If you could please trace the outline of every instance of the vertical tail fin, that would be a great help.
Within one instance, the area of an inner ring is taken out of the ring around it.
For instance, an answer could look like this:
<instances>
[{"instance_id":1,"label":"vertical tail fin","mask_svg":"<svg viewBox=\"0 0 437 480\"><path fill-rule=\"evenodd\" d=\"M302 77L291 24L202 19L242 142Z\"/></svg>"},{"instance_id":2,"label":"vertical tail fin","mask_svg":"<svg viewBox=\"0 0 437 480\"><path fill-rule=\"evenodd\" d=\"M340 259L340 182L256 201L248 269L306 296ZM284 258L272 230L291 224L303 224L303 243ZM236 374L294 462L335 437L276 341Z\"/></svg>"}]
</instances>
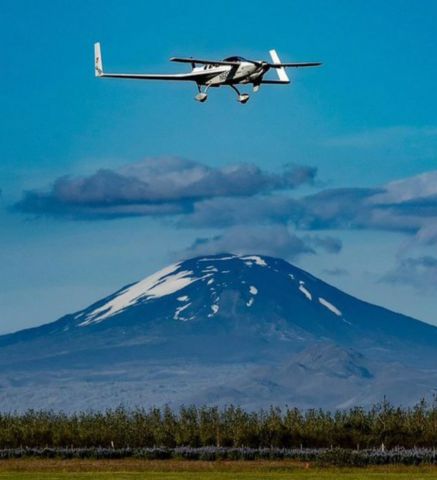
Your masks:
<instances>
[{"instance_id":1,"label":"vertical tail fin","mask_svg":"<svg viewBox=\"0 0 437 480\"><path fill-rule=\"evenodd\" d=\"M99 77L103 75L103 66L101 52L101 47L99 42L98 42L94 44L94 48L95 66L95 77Z\"/></svg>"},{"instance_id":2,"label":"vertical tail fin","mask_svg":"<svg viewBox=\"0 0 437 480\"><path fill-rule=\"evenodd\" d=\"M279 67L281 68L274 68L277 72L280 81L289 83L290 81L288 76L284 67ZM275 49L269 51L273 64L281 64L281 62L277 53Z\"/></svg>"}]
</instances>

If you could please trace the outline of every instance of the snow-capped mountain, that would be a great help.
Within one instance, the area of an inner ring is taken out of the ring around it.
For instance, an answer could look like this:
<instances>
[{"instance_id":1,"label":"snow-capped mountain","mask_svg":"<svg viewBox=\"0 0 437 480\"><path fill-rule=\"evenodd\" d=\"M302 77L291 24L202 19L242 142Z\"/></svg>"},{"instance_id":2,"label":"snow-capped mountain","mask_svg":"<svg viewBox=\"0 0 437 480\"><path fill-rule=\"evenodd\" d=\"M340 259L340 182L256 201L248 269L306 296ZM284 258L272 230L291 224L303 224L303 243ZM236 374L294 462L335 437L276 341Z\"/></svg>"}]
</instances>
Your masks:
<instances>
[{"instance_id":1,"label":"snow-capped mountain","mask_svg":"<svg viewBox=\"0 0 437 480\"><path fill-rule=\"evenodd\" d=\"M413 319L361 301L342 292L283 260L264 256L223 254L196 258L174 264L140 281L127 286L85 309L43 326L0 337L0 398L3 408L51 407L68 409L113 406L121 403L146 405L168 403L176 405L184 402L237 403L252 407L276 403L293 403L303 406L340 406L352 403L367 404L385 395L395 401L410 403L432 393L437 384L437 374L434 370L437 344L437 328ZM398 386L407 378L409 387L403 389ZM335 392L328 391L335 384Z\"/></svg>"}]
</instances>

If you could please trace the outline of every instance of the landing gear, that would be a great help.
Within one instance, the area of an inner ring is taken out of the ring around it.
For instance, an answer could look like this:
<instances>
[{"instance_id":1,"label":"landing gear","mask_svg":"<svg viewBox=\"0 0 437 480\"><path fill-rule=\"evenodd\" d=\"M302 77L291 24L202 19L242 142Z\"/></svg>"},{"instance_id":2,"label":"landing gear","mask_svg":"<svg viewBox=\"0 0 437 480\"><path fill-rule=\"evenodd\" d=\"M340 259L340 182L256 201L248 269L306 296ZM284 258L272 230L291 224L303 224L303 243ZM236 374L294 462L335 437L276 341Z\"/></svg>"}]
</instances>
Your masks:
<instances>
[{"instance_id":1,"label":"landing gear","mask_svg":"<svg viewBox=\"0 0 437 480\"><path fill-rule=\"evenodd\" d=\"M195 97L196 100L202 103L206 101L208 96L207 94L203 92L199 92Z\"/></svg>"},{"instance_id":2,"label":"landing gear","mask_svg":"<svg viewBox=\"0 0 437 480\"><path fill-rule=\"evenodd\" d=\"M195 100L196 100L202 103L206 101L208 97L207 93L206 93L209 87L208 85L202 93L200 85L197 85L198 90L198 94L195 96Z\"/></svg>"},{"instance_id":3,"label":"landing gear","mask_svg":"<svg viewBox=\"0 0 437 480\"><path fill-rule=\"evenodd\" d=\"M231 88L236 92L238 96L237 100L242 104L243 104L247 103L249 99L249 95L246 93L240 93L240 92L234 85L230 85Z\"/></svg>"},{"instance_id":4,"label":"landing gear","mask_svg":"<svg viewBox=\"0 0 437 480\"><path fill-rule=\"evenodd\" d=\"M212 85L207 85L202 92L202 87L201 85L197 85L198 92L195 97L194 97L196 101L203 103L207 100L208 96L207 92L209 88ZM240 91L233 85L229 85L237 94L238 95L237 100L242 104L248 103L249 97L250 99L249 94L245 93L240 93Z\"/></svg>"}]
</instances>

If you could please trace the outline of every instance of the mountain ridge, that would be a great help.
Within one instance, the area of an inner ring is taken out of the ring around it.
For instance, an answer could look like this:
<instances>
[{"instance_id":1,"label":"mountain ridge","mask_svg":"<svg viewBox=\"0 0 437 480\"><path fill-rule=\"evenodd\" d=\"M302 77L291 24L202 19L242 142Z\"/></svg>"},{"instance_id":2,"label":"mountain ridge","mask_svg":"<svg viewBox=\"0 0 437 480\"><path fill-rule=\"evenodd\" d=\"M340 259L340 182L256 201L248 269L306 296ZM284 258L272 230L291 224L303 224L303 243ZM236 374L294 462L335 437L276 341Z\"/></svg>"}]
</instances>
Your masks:
<instances>
[{"instance_id":1,"label":"mountain ridge","mask_svg":"<svg viewBox=\"0 0 437 480\"><path fill-rule=\"evenodd\" d=\"M129 284L86 308L39 327L0 336L0 364L9 374L0 374L0 401L6 406L22 398L18 403L24 407L33 407L30 397L43 403L42 384L55 389L61 385L67 392L72 409L81 405L86 398L95 398L92 386L111 390L117 399L130 404L138 393L149 404L208 401L213 398L219 403L232 400L231 392L247 406L293 400L303 406L334 406L347 404L353 398L367 402L373 385L379 390L374 394L384 396L384 374L395 392L394 401L412 401L415 391L401 392L403 375L422 397L433 393L437 375L434 368L437 348L437 328L425 323L357 299L281 259L259 255L237 255L225 253L188 259L169 266L142 280ZM335 395L322 392L333 382L338 391ZM57 392L52 399L54 406L62 403L63 394ZM19 387L11 387L11 377L19 378ZM28 390L31 383L40 394L30 395ZM165 371L162 377L154 376L153 371ZM153 390L148 397L144 382ZM100 380L83 382L86 377ZM125 396L116 390L126 388Z\"/></svg>"}]
</instances>

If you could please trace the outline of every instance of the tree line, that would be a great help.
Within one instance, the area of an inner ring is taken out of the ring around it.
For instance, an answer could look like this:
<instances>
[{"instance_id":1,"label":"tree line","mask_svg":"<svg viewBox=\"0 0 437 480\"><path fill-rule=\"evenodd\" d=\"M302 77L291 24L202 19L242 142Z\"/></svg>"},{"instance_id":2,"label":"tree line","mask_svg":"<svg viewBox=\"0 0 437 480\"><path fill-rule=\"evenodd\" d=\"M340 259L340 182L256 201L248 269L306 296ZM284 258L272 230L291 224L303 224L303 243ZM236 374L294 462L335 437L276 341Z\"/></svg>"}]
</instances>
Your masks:
<instances>
[{"instance_id":1,"label":"tree line","mask_svg":"<svg viewBox=\"0 0 437 480\"><path fill-rule=\"evenodd\" d=\"M437 399L430 403L422 401L412 408L395 407L385 400L369 409L355 408L331 412L323 410L272 407L264 410L248 411L232 405L224 408L201 406L185 406L173 411L170 407L143 409L128 409L121 407L103 412L90 411L70 414L59 412L30 410L24 413L0 413L0 449L29 448L86 448L99 447L116 449L131 448L148 448L203 447L273 449L337 448L358 450L362 449L403 447L408 448L422 447L433 448L437 445Z\"/></svg>"}]
</instances>

